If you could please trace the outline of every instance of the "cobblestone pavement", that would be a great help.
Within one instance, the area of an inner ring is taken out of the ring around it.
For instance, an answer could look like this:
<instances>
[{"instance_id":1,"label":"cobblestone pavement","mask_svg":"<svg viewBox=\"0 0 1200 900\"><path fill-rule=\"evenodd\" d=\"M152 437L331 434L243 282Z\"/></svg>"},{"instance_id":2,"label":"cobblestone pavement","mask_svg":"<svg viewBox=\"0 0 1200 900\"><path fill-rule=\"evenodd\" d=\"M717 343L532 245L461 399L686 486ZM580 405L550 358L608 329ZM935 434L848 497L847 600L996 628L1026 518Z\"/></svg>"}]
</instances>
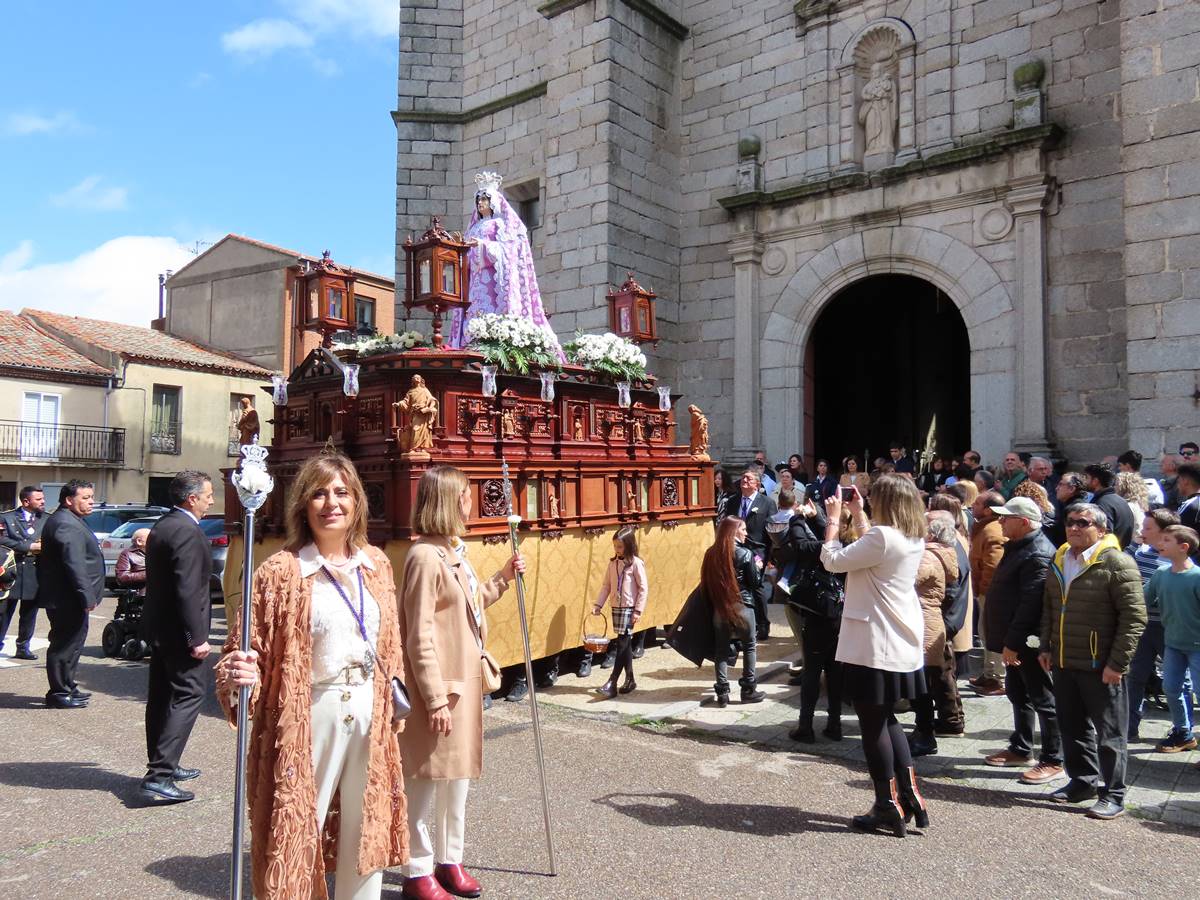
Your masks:
<instances>
[{"instance_id":1,"label":"cobblestone pavement","mask_svg":"<svg viewBox=\"0 0 1200 900\"><path fill-rule=\"evenodd\" d=\"M802 745L790 740L787 733L795 726L799 707L799 688L788 685L788 666L801 656L778 604L771 607L773 638L758 648L760 687L768 696L762 704L741 706L735 683L730 705L723 709L701 702L712 695L712 665L698 669L667 647L650 648L635 664L638 691L612 700L600 700L593 691L607 678L607 671L596 668L588 679L577 679L570 672L539 696L544 702L661 729L698 732L771 749L864 763L854 711L846 707L843 713L844 740L837 743L821 736L825 715L823 696L815 721L818 744ZM968 731L961 737L937 737L939 754L917 759L918 774L928 779L955 785L998 791L1026 798L1047 794L1064 784L1064 779L1040 787L1018 783L1019 769L1000 769L984 765L983 757L1005 748L1012 728L1012 708L1005 697L980 698L960 681ZM1149 820L1195 827L1200 826L1200 751L1171 754L1157 753L1154 744L1171 729L1167 711L1150 707L1141 726L1142 741L1130 744L1127 805L1132 814ZM910 713L898 716L908 731L914 718Z\"/></svg>"},{"instance_id":2,"label":"cobblestone pavement","mask_svg":"<svg viewBox=\"0 0 1200 900\"><path fill-rule=\"evenodd\" d=\"M670 650L654 649L636 663L641 688L618 703L591 702L603 671L582 682L569 675L540 696L557 852L558 877L549 878L527 705L500 702L486 716L485 776L473 786L468 811L467 865L483 879L487 897L520 900L601 898L687 900L720 896L854 898L891 896L1020 897L1169 896L1194 875L1195 829L1131 816L1104 824L1037 798L1038 791L1007 783L1009 772L988 773L973 764L971 743L942 745L952 772L926 781L933 827L906 840L852 832L848 818L870 805L870 787L852 740L800 754L784 734L794 714L794 692L782 684L783 661L796 649L779 637L763 647L770 700L754 707L698 708L710 672L692 669ZM194 802L162 808L144 806L136 791L145 766L143 724L147 665L103 658L99 633L111 609L110 600L97 611L79 669L80 684L95 694L87 710L46 710L44 661L0 667L0 897L58 900L227 897L233 780L234 736L210 701L198 721L182 762L203 768ZM387 872L384 898L399 898L400 873ZM1192 786L1190 769L1175 788L1171 803ZM1150 760L1150 768L1186 767L1184 760ZM999 723L987 732L1004 737Z\"/></svg>"}]
</instances>

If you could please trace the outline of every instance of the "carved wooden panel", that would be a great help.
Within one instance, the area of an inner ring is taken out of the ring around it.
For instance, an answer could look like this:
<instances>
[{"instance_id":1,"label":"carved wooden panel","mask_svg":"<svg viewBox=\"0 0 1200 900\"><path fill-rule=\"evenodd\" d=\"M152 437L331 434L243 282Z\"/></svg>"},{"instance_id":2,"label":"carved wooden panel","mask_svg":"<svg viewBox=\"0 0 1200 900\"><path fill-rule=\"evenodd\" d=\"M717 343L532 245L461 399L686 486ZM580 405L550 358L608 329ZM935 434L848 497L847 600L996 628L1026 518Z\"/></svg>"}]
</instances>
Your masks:
<instances>
[{"instance_id":1,"label":"carved wooden panel","mask_svg":"<svg viewBox=\"0 0 1200 900\"><path fill-rule=\"evenodd\" d=\"M373 520L386 520L386 488L384 484L377 482L368 482L363 485L368 507L368 519Z\"/></svg>"},{"instance_id":2,"label":"carved wooden panel","mask_svg":"<svg viewBox=\"0 0 1200 900\"><path fill-rule=\"evenodd\" d=\"M288 406L287 411L287 439L307 440L309 436L309 410L307 404L300 406Z\"/></svg>"},{"instance_id":3,"label":"carved wooden panel","mask_svg":"<svg viewBox=\"0 0 1200 900\"><path fill-rule=\"evenodd\" d=\"M465 436L480 435L494 435L495 431L492 419L492 408L486 399L482 398L460 397L458 403L456 429L458 434Z\"/></svg>"},{"instance_id":4,"label":"carved wooden panel","mask_svg":"<svg viewBox=\"0 0 1200 900\"><path fill-rule=\"evenodd\" d=\"M373 396L360 399L358 406L358 431L362 433L375 434L382 433L384 429L384 401L382 396Z\"/></svg>"},{"instance_id":5,"label":"carved wooden panel","mask_svg":"<svg viewBox=\"0 0 1200 900\"><path fill-rule=\"evenodd\" d=\"M672 478L665 478L662 483L662 507L674 507L679 506L679 500L678 485L676 479Z\"/></svg>"},{"instance_id":6,"label":"carved wooden panel","mask_svg":"<svg viewBox=\"0 0 1200 900\"><path fill-rule=\"evenodd\" d=\"M485 518L503 516L507 515L507 508L502 479L486 479L481 486L481 492L480 515Z\"/></svg>"}]
</instances>

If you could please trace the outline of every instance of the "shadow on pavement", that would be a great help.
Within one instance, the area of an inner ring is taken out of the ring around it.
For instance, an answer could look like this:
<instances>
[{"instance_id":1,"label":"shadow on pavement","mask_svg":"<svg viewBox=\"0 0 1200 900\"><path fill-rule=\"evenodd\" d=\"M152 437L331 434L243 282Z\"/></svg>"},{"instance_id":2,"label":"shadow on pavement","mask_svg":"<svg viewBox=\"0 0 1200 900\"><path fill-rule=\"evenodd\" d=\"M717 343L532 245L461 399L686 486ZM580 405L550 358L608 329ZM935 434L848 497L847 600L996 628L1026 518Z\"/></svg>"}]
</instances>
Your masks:
<instances>
[{"instance_id":1,"label":"shadow on pavement","mask_svg":"<svg viewBox=\"0 0 1200 900\"><path fill-rule=\"evenodd\" d=\"M138 791L141 779L100 768L95 764L88 762L0 762L0 784L44 790L71 790L96 791L110 793L128 808L139 808L148 804L141 800Z\"/></svg>"},{"instance_id":2,"label":"shadow on pavement","mask_svg":"<svg viewBox=\"0 0 1200 900\"><path fill-rule=\"evenodd\" d=\"M697 826L761 836L783 836L808 832L847 832L847 821L830 815L812 813L794 807L757 804L710 803L684 794L663 792L647 794L612 793L592 801L653 826Z\"/></svg>"},{"instance_id":3,"label":"shadow on pavement","mask_svg":"<svg viewBox=\"0 0 1200 900\"><path fill-rule=\"evenodd\" d=\"M231 861L229 853L219 853L207 857L182 855L155 861L144 868L146 872L171 883L178 891L187 895L218 899L228 896ZM249 861L248 856L245 865L249 873Z\"/></svg>"},{"instance_id":4,"label":"shadow on pavement","mask_svg":"<svg viewBox=\"0 0 1200 900\"><path fill-rule=\"evenodd\" d=\"M4 692L0 692L0 709L22 710L26 709L45 708L45 700L44 696L30 696L20 695Z\"/></svg>"}]
</instances>

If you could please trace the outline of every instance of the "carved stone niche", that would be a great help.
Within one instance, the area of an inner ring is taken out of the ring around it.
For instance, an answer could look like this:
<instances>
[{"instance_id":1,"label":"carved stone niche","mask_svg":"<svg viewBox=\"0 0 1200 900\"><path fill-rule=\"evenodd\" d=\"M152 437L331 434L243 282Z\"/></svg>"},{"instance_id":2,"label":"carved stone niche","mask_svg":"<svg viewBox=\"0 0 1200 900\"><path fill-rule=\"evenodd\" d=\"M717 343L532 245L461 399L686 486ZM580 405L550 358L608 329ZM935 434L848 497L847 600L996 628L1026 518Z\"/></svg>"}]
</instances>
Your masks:
<instances>
[{"instance_id":1,"label":"carved stone niche","mask_svg":"<svg viewBox=\"0 0 1200 900\"><path fill-rule=\"evenodd\" d=\"M840 88L840 171L875 170L904 163L916 157L915 138L915 43L911 30L901 19L883 18L869 23L845 46L839 68Z\"/></svg>"}]
</instances>

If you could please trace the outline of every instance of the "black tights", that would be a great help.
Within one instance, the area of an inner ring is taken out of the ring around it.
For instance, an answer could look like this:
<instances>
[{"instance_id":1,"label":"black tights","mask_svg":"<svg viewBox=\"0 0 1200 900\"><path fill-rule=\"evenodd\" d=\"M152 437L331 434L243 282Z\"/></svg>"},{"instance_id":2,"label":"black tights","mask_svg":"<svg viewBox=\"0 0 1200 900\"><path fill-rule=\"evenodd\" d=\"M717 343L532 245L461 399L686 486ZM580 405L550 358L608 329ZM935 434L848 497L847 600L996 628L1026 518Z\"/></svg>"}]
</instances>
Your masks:
<instances>
[{"instance_id":1,"label":"black tights","mask_svg":"<svg viewBox=\"0 0 1200 900\"><path fill-rule=\"evenodd\" d=\"M626 672L628 679L633 679L633 664L632 635L628 633L621 633L615 640L616 649L611 679L615 682L620 676L622 671Z\"/></svg>"},{"instance_id":2,"label":"black tights","mask_svg":"<svg viewBox=\"0 0 1200 900\"><path fill-rule=\"evenodd\" d=\"M864 703L855 701L854 708L860 724L863 747L871 777L878 791L880 783L887 785L895 775L897 768L906 769L913 765L906 737L893 712L893 703L879 704Z\"/></svg>"}]
</instances>

